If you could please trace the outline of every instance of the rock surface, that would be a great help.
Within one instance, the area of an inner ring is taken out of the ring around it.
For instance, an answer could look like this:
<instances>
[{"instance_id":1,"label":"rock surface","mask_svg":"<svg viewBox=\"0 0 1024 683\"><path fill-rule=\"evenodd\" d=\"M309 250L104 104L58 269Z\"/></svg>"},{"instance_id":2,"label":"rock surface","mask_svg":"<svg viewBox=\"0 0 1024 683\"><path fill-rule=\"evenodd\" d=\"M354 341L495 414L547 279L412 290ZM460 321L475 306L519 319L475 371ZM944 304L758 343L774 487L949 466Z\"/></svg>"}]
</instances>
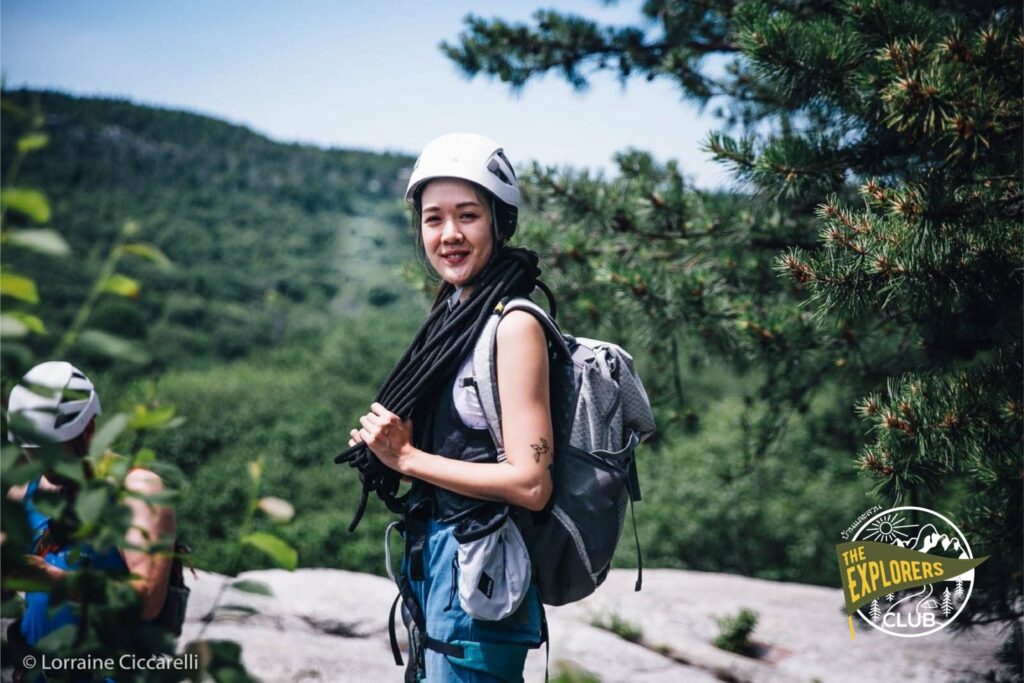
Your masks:
<instances>
[{"instance_id":1,"label":"rock surface","mask_svg":"<svg viewBox=\"0 0 1024 683\"><path fill-rule=\"evenodd\" d=\"M874 681L928 682L973 680L998 667L993 655L1002 639L994 626L955 636L949 629L921 638L897 638L866 628L857 629L856 640L850 638L839 590L720 574L670 570L645 570L643 591L633 592L634 571L614 571L598 592L581 603L547 610L551 636L550 667L552 678L562 671L582 669L604 682L631 681ZM303 569L292 573L280 570L248 572L238 577L267 583L274 597L224 589L219 604L256 608L257 613L221 608L213 620L204 622L227 579L201 571L193 581L188 618L180 644L199 637L240 641L247 669L265 681L402 681L403 669L394 665L387 633L388 612L397 591L387 578L332 569ZM751 659L722 651L710 644L718 632L717 617L736 614L743 607L756 611L760 617L753 638L762 648L763 659ZM613 618L642 630L639 645L591 623L610 623ZM526 681L544 681L545 654L542 648L529 654Z\"/></svg>"}]
</instances>

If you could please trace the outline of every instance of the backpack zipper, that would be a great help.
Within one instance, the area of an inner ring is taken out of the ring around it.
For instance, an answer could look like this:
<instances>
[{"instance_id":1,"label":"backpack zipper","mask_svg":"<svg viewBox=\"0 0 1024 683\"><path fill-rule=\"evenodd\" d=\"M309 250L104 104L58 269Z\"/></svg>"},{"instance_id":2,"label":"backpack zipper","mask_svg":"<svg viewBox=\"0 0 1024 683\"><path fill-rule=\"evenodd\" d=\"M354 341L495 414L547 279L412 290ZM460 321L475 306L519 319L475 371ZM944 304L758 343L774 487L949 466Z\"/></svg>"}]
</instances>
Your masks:
<instances>
[{"instance_id":1,"label":"backpack zipper","mask_svg":"<svg viewBox=\"0 0 1024 683\"><path fill-rule=\"evenodd\" d=\"M448 612L452 609L457 590L458 568L459 567L458 560L458 555L456 554L453 558L451 566L451 589L448 604L443 611Z\"/></svg>"}]
</instances>

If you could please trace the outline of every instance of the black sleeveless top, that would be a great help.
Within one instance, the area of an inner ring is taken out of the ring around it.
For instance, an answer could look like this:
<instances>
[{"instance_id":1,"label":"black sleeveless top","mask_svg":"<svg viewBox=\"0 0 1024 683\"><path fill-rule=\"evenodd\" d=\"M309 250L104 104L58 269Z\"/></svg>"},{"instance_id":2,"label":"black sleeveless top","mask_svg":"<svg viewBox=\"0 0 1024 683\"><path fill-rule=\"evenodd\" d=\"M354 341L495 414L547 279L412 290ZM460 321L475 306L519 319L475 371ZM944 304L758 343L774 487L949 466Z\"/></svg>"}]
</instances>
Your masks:
<instances>
[{"instance_id":1,"label":"black sleeveless top","mask_svg":"<svg viewBox=\"0 0 1024 683\"><path fill-rule=\"evenodd\" d=\"M429 403L429 412L425 411L426 430L417 430L417 446L425 451L446 457L471 462L498 462L497 450L487 429L475 429L466 425L457 412L453 396L453 388L459 379L457 371ZM443 522L453 522L469 516L478 517L490 517L496 512L495 507L505 508L504 504L490 502L464 496L424 482L417 482L410 497L410 505L422 504L428 499L434 517Z\"/></svg>"}]
</instances>

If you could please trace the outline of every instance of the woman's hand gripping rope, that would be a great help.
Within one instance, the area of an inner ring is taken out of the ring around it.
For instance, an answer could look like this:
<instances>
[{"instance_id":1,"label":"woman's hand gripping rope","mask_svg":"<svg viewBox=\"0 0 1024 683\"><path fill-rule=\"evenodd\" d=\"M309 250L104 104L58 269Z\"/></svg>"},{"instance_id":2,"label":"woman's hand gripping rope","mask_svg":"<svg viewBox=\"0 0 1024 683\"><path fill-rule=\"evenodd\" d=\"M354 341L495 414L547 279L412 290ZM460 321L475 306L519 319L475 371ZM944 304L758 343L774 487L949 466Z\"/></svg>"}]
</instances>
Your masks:
<instances>
[{"instance_id":1,"label":"woman's hand gripping rope","mask_svg":"<svg viewBox=\"0 0 1024 683\"><path fill-rule=\"evenodd\" d=\"M371 492L375 492L392 512L401 512L403 502L397 496L401 478L386 459L388 455L393 455L402 449L402 441L411 448L412 420L403 421L378 403L371 405L371 412L360 418L361 428L350 430L349 447L334 459L337 464L346 464L358 470L362 489L356 512L348 528L353 533L365 512ZM371 448L379 450L386 457L382 460ZM392 456L392 462L397 463Z\"/></svg>"},{"instance_id":2,"label":"woman's hand gripping rope","mask_svg":"<svg viewBox=\"0 0 1024 683\"><path fill-rule=\"evenodd\" d=\"M402 473L402 460L412 454L412 440L413 425L411 420L403 420L379 403L375 402L371 404L371 411L360 418L361 429L350 430L349 447L362 441L384 465L397 472Z\"/></svg>"}]
</instances>

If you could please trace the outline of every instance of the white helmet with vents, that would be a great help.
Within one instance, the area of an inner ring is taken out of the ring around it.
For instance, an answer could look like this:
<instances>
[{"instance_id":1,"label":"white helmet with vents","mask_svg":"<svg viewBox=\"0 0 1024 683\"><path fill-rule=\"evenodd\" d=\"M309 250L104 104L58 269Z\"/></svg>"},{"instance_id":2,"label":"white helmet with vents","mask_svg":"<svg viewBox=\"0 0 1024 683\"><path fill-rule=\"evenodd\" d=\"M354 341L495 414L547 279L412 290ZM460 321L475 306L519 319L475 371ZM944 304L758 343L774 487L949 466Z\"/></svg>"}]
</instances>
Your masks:
<instances>
[{"instance_id":1,"label":"white helmet with vents","mask_svg":"<svg viewBox=\"0 0 1024 683\"><path fill-rule=\"evenodd\" d=\"M405 197L407 202L414 204L417 192L429 180L446 177L462 179L478 184L488 190L499 200L512 207L519 208L520 195L514 171L501 146L493 140L482 135L470 133L455 133L441 136L432 141L424 148L413 169Z\"/></svg>"},{"instance_id":2,"label":"white helmet with vents","mask_svg":"<svg viewBox=\"0 0 1024 683\"><path fill-rule=\"evenodd\" d=\"M61 443L71 441L83 433L92 419L101 412L99 397L92 382L79 370L68 362L60 361L48 361L33 367L11 391L8 401L8 440L22 448L37 448L44 443Z\"/></svg>"}]
</instances>

